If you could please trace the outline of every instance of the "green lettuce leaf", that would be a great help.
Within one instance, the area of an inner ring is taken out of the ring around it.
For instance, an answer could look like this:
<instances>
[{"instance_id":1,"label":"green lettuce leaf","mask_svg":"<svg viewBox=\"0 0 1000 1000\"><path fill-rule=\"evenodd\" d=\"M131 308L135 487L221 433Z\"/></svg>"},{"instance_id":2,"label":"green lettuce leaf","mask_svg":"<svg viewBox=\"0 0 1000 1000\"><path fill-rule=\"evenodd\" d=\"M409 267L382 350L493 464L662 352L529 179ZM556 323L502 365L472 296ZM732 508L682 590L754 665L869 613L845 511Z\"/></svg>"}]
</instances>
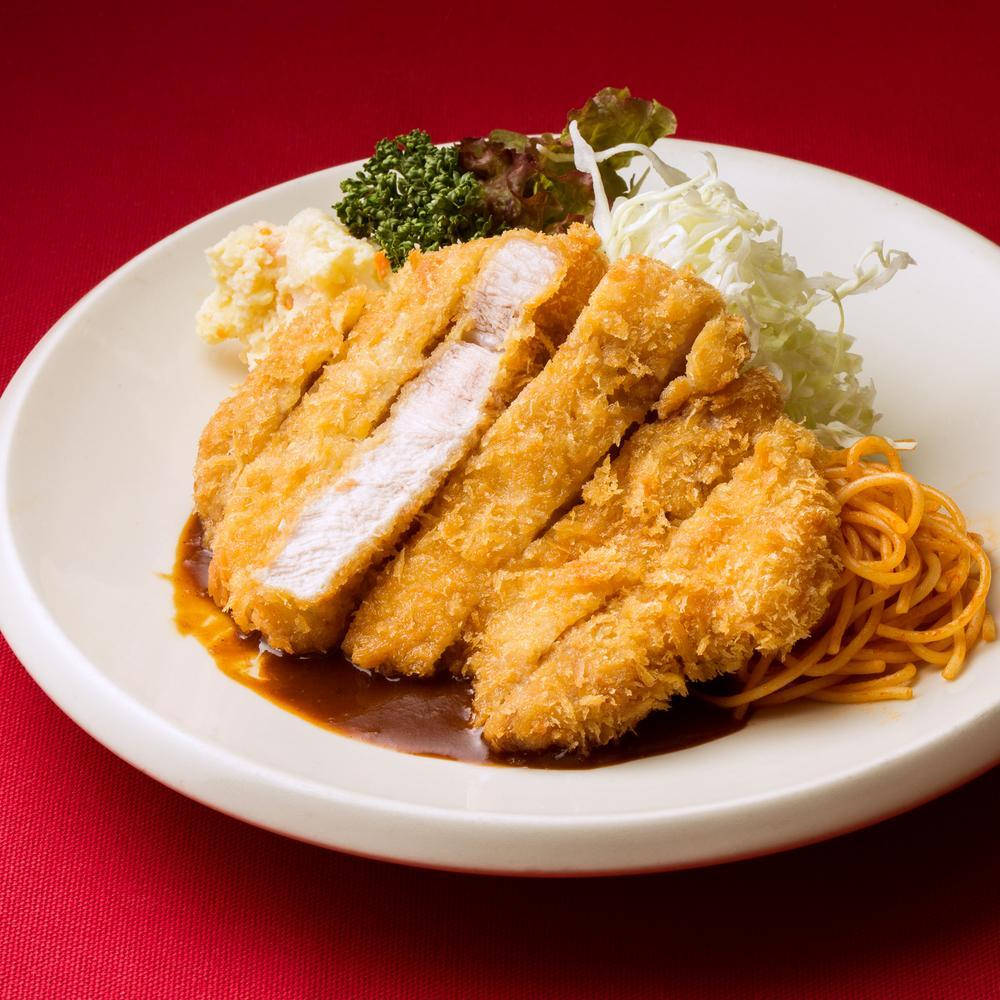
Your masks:
<instances>
[{"instance_id":1,"label":"green lettuce leaf","mask_svg":"<svg viewBox=\"0 0 1000 1000\"><path fill-rule=\"evenodd\" d=\"M544 232L564 231L573 221L591 221L593 210L593 181L589 174L576 169L568 123L576 121L584 138L598 151L625 143L648 144L675 131L677 122L672 112L657 101L633 98L627 88L605 88L600 91L583 106L570 112L562 134L534 137L507 130L495 130L486 138L466 138L457 144L459 168L472 174L482 185L485 208L500 228L525 227ZM616 171L630 163L634 153L625 151L607 159L600 167L604 187L611 198L631 190Z\"/></svg>"},{"instance_id":2,"label":"green lettuce leaf","mask_svg":"<svg viewBox=\"0 0 1000 1000\"><path fill-rule=\"evenodd\" d=\"M677 122L674 113L657 101L632 97L628 88L604 87L581 108L569 111L566 127L560 137L560 141L572 148L572 143L569 133L569 123L576 121L583 139L597 152L625 143L633 143L648 146L660 138L674 134ZM628 165L635 152L622 152L600 163L601 178L610 201L630 190L617 172Z\"/></svg>"}]
</instances>

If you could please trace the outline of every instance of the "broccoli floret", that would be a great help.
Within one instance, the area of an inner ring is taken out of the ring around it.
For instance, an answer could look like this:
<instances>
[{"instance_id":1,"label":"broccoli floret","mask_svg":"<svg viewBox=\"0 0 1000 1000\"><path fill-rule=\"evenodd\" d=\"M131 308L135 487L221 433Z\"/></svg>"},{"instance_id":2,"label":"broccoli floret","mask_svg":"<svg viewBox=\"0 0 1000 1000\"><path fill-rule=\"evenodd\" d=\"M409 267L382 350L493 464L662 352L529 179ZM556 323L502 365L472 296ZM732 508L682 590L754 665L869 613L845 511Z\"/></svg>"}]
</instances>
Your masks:
<instances>
[{"instance_id":1,"label":"broccoli floret","mask_svg":"<svg viewBox=\"0 0 1000 1000\"><path fill-rule=\"evenodd\" d=\"M450 244L492 234L499 229L486 208L481 184L473 174L460 170L456 146L435 147L425 131L415 130L407 134L379 141L374 154L355 176L342 183L343 200L333 207L341 221L354 237L371 239L383 249L393 268L399 267L413 248L431 251Z\"/></svg>"}]
</instances>

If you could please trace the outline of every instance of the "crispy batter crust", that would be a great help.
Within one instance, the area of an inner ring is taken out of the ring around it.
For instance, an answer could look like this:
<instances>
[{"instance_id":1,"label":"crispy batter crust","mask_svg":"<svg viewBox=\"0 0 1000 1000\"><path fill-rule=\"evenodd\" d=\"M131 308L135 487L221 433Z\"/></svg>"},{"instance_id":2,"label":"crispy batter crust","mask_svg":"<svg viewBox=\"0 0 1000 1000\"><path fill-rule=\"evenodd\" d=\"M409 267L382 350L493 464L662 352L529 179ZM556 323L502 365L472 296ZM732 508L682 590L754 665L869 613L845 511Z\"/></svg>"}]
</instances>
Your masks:
<instances>
[{"instance_id":1,"label":"crispy batter crust","mask_svg":"<svg viewBox=\"0 0 1000 1000\"><path fill-rule=\"evenodd\" d=\"M477 723L481 724L531 672L559 636L627 585L637 583L668 542L670 530L701 507L715 486L729 479L734 468L750 453L757 437L771 426L781 411L780 387L768 373L754 370L715 395L694 397L676 416L637 428L614 461L606 460L584 488L581 501L490 581L489 591L468 622L464 637L470 652L464 671L475 678Z\"/></svg>"},{"instance_id":2,"label":"crispy batter crust","mask_svg":"<svg viewBox=\"0 0 1000 1000\"><path fill-rule=\"evenodd\" d=\"M529 384L486 434L479 448L433 503L421 530L390 563L359 608L343 648L358 665L394 673L427 674L459 635L466 618L485 593L491 574L522 552L559 509L574 497L609 447L619 442L630 426L643 418L670 378L681 374L688 351L707 322L722 315L722 300L710 286L691 275L679 274L650 258L634 256L615 263L597 288L568 339L538 377Z\"/></svg>"},{"instance_id":3,"label":"crispy batter crust","mask_svg":"<svg viewBox=\"0 0 1000 1000\"><path fill-rule=\"evenodd\" d=\"M532 242L556 252L559 259L555 275L545 289L520 309L515 326L505 341L487 403L474 430L467 437L462 451L418 492L413 492L391 525L371 537L361 538L353 558L336 572L320 598L304 600L261 582L259 573L240 573L238 586L229 586L234 618L245 627L259 629L273 647L297 653L327 650L342 640L349 615L355 608L370 567L385 558L421 509L430 501L444 480L531 376L537 373L553 344L561 343L607 266L597 235L589 227L575 226L566 234L552 237L519 229L490 242L482 266L509 240ZM305 495L315 497L327 485L337 489L337 482L350 483L351 470L382 442L389 423L383 423L363 443L354 443L349 457L337 465L338 476L329 476L329 465L307 481ZM468 307L457 318L448 340L460 340L472 322ZM297 512L294 504L282 505L284 523L293 525ZM267 558L278 552L287 532L266 550ZM536 315L544 311L544 328L536 329ZM256 562L258 567L268 565L267 559ZM305 430L312 437L312 425Z\"/></svg>"},{"instance_id":4,"label":"crispy batter crust","mask_svg":"<svg viewBox=\"0 0 1000 1000\"><path fill-rule=\"evenodd\" d=\"M687 679L700 680L741 667L755 650L781 654L806 635L826 609L839 569L832 545L838 522L837 504L813 462L817 447L814 436L782 417L757 442L753 455L739 464L730 481L715 488L704 505L678 527L639 583L626 588L600 609L574 625L553 644L534 671L485 719L484 738L499 749L585 748L618 737L654 709L665 707L672 696L685 693Z\"/></svg>"},{"instance_id":5,"label":"crispy batter crust","mask_svg":"<svg viewBox=\"0 0 1000 1000\"><path fill-rule=\"evenodd\" d=\"M366 297L364 288L357 287L342 293L331 304L318 298L293 313L284 326L275 333L269 353L249 374L237 390L220 405L201 435L195 469L195 505L204 529L206 542L210 543L217 523L221 520L233 488L243 468L261 452L270 437L299 402L305 389L318 370L341 351L347 333L360 316Z\"/></svg>"},{"instance_id":6,"label":"crispy batter crust","mask_svg":"<svg viewBox=\"0 0 1000 1000\"><path fill-rule=\"evenodd\" d=\"M549 355L559 346L573 327L581 311L608 269L608 261L601 247L600 237L589 225L573 224L566 233L547 238L556 243L565 262L559 287L555 294L541 301L534 313L533 319L539 339L547 343ZM540 235L527 230L518 230L523 236L538 240Z\"/></svg>"},{"instance_id":7,"label":"crispy batter crust","mask_svg":"<svg viewBox=\"0 0 1000 1000\"><path fill-rule=\"evenodd\" d=\"M482 240L448 247L432 254L412 253L405 266L393 276L389 289L367 307L348 339L345 353L326 368L258 457L243 470L215 536L209 582L211 594L220 606L228 607L240 628L250 631L257 627L252 615L257 588L254 573L278 552L301 507L316 490L332 481L354 450L384 417L399 388L422 368L426 354L443 336L460 308L465 288L475 274L489 241ZM289 628L309 629L308 621L296 621L297 609L288 607Z\"/></svg>"}]
</instances>

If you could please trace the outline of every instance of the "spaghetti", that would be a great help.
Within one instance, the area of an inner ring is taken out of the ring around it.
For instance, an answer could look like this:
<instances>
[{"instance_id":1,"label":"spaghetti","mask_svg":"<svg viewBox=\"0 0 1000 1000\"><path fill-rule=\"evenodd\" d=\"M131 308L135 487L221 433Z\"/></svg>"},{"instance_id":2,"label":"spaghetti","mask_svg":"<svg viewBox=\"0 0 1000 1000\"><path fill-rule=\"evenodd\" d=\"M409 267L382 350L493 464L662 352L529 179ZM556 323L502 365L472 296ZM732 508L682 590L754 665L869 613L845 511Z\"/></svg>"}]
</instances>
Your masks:
<instances>
[{"instance_id":1,"label":"spaghetti","mask_svg":"<svg viewBox=\"0 0 1000 1000\"><path fill-rule=\"evenodd\" d=\"M750 705L779 705L801 698L830 702L851 703L910 699L919 664L934 664L948 681L957 678L971 649L981 640L993 641L997 627L986 605L992 571L980 537L968 531L963 513L951 498L904 472L897 450L883 438L868 436L843 451L827 452L823 471L841 507L840 535L834 540L844 569L832 595L830 609L816 636L804 641L783 659L758 655L737 674L742 690L730 696L706 696L711 702L744 714Z\"/></svg>"}]
</instances>

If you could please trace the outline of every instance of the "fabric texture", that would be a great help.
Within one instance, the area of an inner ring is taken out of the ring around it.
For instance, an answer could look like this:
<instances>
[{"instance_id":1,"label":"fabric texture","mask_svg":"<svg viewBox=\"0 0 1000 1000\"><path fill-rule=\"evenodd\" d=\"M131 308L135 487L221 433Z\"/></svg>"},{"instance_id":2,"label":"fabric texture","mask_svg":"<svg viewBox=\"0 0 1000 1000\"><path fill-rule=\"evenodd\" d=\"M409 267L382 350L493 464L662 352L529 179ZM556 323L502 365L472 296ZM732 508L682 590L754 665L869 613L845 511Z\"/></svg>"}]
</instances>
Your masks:
<instances>
[{"instance_id":1,"label":"fabric texture","mask_svg":"<svg viewBox=\"0 0 1000 1000\"><path fill-rule=\"evenodd\" d=\"M680 136L758 148L822 164L892 187L1000 241L997 7L993 3L937 4L545 5L522 9L487 5L283 4L174 5L25 3L14 1L0 11L0 91L4 96L0 242L0 387L50 325L96 282L154 241L211 210L274 183L370 153L376 139L421 126L441 141L500 127L529 131L559 129L566 111L607 83L659 98L678 112ZM527 881L411 870L327 852L251 828L183 798L115 758L58 712L0 643L0 999L53 998L462 997L895 998L1000 997L1000 771L995 770L942 799L870 829L786 854L699 871L607 880Z\"/></svg>"}]
</instances>

